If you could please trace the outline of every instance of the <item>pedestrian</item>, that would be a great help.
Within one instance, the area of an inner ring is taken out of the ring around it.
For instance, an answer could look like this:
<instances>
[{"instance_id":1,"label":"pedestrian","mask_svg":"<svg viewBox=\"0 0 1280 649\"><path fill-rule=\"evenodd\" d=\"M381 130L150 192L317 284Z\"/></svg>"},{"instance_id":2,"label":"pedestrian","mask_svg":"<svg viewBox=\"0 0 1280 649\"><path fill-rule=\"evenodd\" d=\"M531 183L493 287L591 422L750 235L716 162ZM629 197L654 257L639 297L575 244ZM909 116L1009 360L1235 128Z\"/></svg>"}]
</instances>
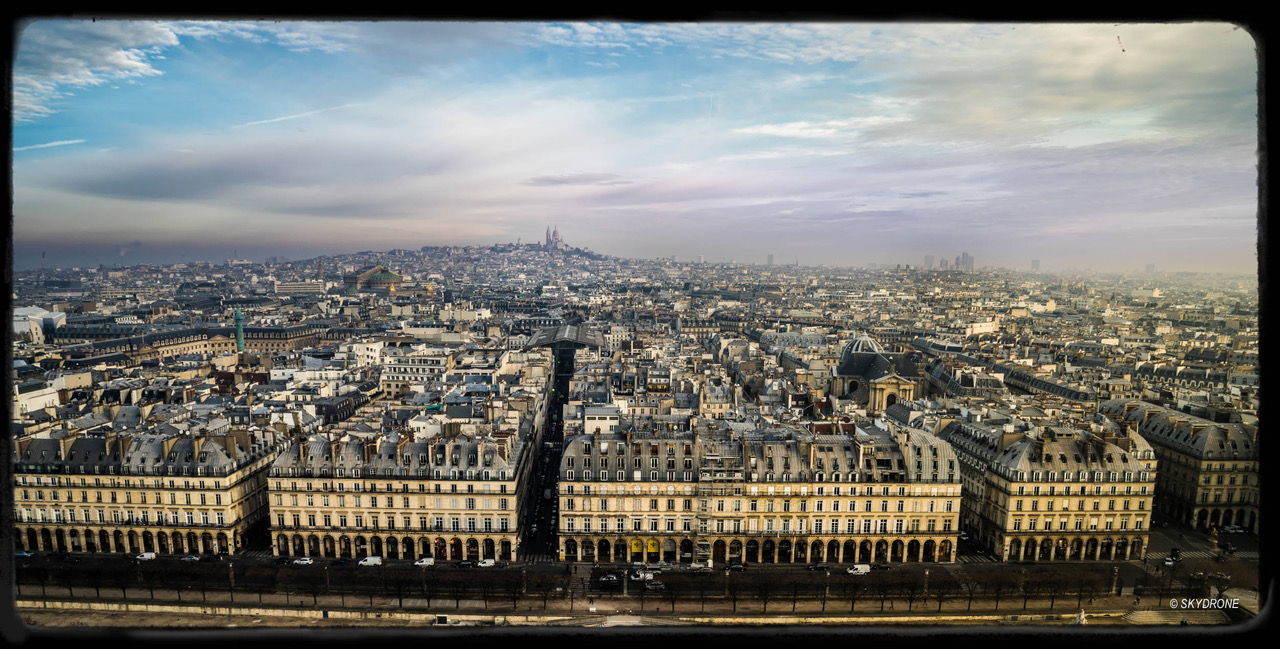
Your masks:
<instances>
[{"instance_id":1,"label":"pedestrian","mask_svg":"<svg viewBox=\"0 0 1280 649\"><path fill-rule=\"evenodd\" d=\"M894 604L892 600L890 600L889 603L889 607L892 611L894 607Z\"/></svg>"}]
</instances>

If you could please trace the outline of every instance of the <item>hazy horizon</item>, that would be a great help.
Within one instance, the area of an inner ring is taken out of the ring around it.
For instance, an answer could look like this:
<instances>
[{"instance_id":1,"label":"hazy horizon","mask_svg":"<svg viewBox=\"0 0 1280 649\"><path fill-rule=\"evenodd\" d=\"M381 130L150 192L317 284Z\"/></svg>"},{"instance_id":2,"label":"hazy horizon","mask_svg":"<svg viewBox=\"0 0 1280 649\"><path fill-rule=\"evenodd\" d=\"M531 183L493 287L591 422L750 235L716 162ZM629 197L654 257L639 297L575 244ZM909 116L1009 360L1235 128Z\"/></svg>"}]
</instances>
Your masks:
<instances>
[{"instance_id":1,"label":"hazy horizon","mask_svg":"<svg viewBox=\"0 0 1280 649\"><path fill-rule=\"evenodd\" d=\"M1232 24L687 23L46 21L32 22L19 33L13 72L14 269L281 257L295 259L372 250L541 241L547 226L558 227L566 244L617 257L723 262L850 266L921 263L969 253L983 266L1054 272L1072 268L1128 272L1154 263L1159 271L1258 273L1258 70L1253 38Z\"/></svg>"}]
</instances>

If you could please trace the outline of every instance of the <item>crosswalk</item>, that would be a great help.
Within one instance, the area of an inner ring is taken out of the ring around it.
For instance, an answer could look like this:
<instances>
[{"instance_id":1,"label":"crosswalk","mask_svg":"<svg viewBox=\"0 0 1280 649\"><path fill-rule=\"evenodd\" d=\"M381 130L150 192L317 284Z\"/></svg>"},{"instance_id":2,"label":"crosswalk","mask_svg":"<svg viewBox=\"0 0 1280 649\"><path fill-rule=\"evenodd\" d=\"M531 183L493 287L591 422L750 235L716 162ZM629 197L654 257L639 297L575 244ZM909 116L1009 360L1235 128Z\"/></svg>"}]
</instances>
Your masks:
<instances>
[{"instance_id":1,"label":"crosswalk","mask_svg":"<svg viewBox=\"0 0 1280 649\"><path fill-rule=\"evenodd\" d=\"M529 556L524 559L527 563L561 563L558 558L553 555L541 553L537 553Z\"/></svg>"},{"instance_id":2,"label":"crosswalk","mask_svg":"<svg viewBox=\"0 0 1280 649\"><path fill-rule=\"evenodd\" d=\"M1218 556L1218 552L1211 550L1197 550L1195 551L1183 551L1182 555L1184 562L1189 559L1213 559ZM1229 555L1231 558L1249 561L1257 561L1260 554L1256 551L1237 551ZM1159 557L1163 560L1163 556Z\"/></svg>"}]
</instances>

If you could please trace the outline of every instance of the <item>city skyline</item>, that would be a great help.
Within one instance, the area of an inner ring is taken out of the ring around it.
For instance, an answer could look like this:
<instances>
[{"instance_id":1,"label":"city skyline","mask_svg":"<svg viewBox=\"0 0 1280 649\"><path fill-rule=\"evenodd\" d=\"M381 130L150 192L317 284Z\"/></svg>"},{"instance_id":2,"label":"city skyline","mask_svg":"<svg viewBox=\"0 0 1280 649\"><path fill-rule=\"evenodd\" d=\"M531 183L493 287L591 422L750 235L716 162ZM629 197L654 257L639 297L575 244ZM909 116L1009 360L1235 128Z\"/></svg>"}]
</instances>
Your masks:
<instances>
[{"instance_id":1,"label":"city skyline","mask_svg":"<svg viewBox=\"0 0 1280 649\"><path fill-rule=\"evenodd\" d=\"M1230 24L754 24L57 21L31 22L18 36L13 89L14 269L211 260L314 257L361 250L539 241L547 223L558 227L568 245L620 257L762 263L770 256L807 265L918 264L925 254L947 259L966 251L982 266L1027 268L1035 258L1046 272L1076 268L1257 273L1257 57L1249 33Z\"/></svg>"}]
</instances>

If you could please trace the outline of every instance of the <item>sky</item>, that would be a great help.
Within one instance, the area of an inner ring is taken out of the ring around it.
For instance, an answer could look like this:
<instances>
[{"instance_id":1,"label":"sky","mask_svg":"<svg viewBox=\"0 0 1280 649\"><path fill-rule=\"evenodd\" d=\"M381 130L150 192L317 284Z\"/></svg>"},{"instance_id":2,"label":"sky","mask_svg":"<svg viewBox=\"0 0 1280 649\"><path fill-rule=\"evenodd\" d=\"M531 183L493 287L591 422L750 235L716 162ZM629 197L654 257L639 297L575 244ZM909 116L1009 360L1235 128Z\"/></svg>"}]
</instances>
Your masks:
<instances>
[{"instance_id":1,"label":"sky","mask_svg":"<svg viewBox=\"0 0 1280 649\"><path fill-rule=\"evenodd\" d=\"M313 256L370 250L541 241L549 225L570 245L620 257L737 262L815 265L913 264L970 253L979 267L1063 269L1200 271L1256 274L1259 217L1257 55L1249 31L1228 23L1119 24L875 23L200 22L40 20L20 30L13 67L13 259L15 269Z\"/></svg>"}]
</instances>

